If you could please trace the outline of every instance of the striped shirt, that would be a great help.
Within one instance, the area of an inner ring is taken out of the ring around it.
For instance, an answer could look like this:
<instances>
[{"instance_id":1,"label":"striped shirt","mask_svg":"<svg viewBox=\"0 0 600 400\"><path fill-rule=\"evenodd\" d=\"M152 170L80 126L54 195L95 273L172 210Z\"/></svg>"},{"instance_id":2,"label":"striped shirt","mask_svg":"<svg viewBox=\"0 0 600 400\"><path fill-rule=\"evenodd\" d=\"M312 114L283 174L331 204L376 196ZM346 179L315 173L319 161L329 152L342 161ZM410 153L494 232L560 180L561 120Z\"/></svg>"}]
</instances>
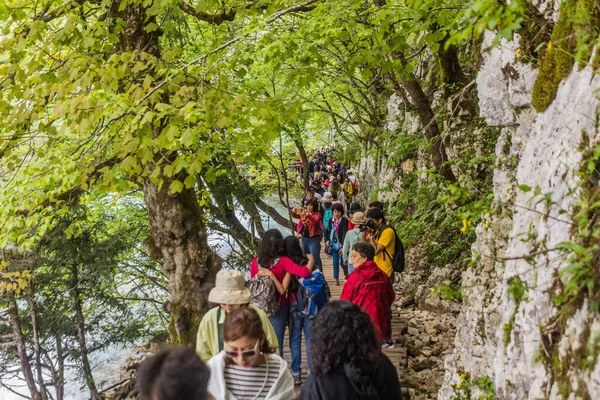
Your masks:
<instances>
[{"instance_id":1,"label":"striped shirt","mask_svg":"<svg viewBox=\"0 0 600 400\"><path fill-rule=\"evenodd\" d=\"M266 377L267 369L266 364L255 367L241 367L235 364L225 365L224 376L227 389L239 400L265 399L267 394L278 378L280 367L280 361L277 359L268 359L268 377ZM264 388L261 390L264 384Z\"/></svg>"}]
</instances>

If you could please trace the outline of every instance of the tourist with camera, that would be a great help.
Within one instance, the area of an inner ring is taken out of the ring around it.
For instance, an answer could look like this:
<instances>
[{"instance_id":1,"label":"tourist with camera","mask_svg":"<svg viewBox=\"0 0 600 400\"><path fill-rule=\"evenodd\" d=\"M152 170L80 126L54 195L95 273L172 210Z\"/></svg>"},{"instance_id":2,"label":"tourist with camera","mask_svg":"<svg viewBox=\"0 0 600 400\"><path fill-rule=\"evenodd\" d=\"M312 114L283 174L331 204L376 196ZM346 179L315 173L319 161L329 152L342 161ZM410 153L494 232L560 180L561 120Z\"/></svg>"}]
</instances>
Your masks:
<instances>
[{"instance_id":1,"label":"tourist with camera","mask_svg":"<svg viewBox=\"0 0 600 400\"><path fill-rule=\"evenodd\" d=\"M316 268L322 271L322 264L320 256L322 231L321 224L322 218L319 212L319 203L315 198L307 202L306 210L300 207L291 209L291 213L294 218L300 219L298 226L298 233L300 234L303 251L307 254L311 254L315 260L315 268Z\"/></svg>"},{"instance_id":2,"label":"tourist with camera","mask_svg":"<svg viewBox=\"0 0 600 400\"><path fill-rule=\"evenodd\" d=\"M395 247L396 237L393 229L385 229L389 227L385 223L383 212L377 208L372 208L367 211L366 220L364 224L364 232L370 235L363 235L363 241L371 244L375 250L375 254L374 261L381 270L389 277L392 284L394 280L394 273L392 265L393 257L395 253Z\"/></svg>"}]
</instances>

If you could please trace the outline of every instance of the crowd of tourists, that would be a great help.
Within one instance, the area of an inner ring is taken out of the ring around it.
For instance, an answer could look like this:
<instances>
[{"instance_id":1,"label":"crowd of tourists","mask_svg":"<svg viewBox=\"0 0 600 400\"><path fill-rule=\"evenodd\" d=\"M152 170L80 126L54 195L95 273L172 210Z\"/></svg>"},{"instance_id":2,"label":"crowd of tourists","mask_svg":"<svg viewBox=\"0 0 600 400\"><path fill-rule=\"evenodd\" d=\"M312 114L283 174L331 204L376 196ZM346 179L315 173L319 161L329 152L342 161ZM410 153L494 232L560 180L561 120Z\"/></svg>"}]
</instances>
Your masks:
<instances>
[{"instance_id":1,"label":"crowd of tourists","mask_svg":"<svg viewBox=\"0 0 600 400\"><path fill-rule=\"evenodd\" d=\"M139 369L137 380L141 398L150 400L192 399L297 399L296 388L302 385L298 399L402 399L397 370L381 349L393 347L391 327L391 307L395 297L392 285L395 274L403 270L403 248L394 230L387 225L381 202L372 202L365 211L356 200L360 185L352 170L334 160L335 148L317 149L309 164L311 180L300 205L290 210L298 222L294 234L284 238L280 230L272 229L265 232L250 267L250 278L247 282L242 272L228 270L220 270L207 300L216 306L205 314L199 326L195 350L171 348L144 361ZM333 283L340 286L340 267L343 273L344 284L339 301L332 301L322 267L321 244L333 263ZM282 355L287 327L292 362L289 367ZM307 381L302 383L302 341L306 347Z\"/></svg>"}]
</instances>

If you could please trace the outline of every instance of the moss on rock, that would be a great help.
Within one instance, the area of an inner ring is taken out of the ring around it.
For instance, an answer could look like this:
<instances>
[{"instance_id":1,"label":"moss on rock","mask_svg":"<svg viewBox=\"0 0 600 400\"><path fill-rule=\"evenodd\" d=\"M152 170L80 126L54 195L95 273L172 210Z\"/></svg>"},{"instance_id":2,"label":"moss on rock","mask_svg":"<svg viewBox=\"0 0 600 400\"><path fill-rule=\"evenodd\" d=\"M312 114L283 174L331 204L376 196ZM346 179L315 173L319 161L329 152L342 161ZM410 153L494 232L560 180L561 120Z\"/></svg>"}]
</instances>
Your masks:
<instances>
[{"instance_id":1,"label":"moss on rock","mask_svg":"<svg viewBox=\"0 0 600 400\"><path fill-rule=\"evenodd\" d=\"M186 346L189 345L195 346L197 330L204 314L204 313L192 310L175 303L170 303L170 310L171 317L168 329L171 344Z\"/></svg>"},{"instance_id":2,"label":"moss on rock","mask_svg":"<svg viewBox=\"0 0 600 400\"><path fill-rule=\"evenodd\" d=\"M569 0L561 4L559 19L553 30L547 47L540 51L541 55L538 75L533 89L532 102L538 112L544 112L554 99L561 81L571 73L575 61L579 61L580 67L587 65L591 54L592 44L598 36L600 17L600 13L593 0Z\"/></svg>"}]
</instances>

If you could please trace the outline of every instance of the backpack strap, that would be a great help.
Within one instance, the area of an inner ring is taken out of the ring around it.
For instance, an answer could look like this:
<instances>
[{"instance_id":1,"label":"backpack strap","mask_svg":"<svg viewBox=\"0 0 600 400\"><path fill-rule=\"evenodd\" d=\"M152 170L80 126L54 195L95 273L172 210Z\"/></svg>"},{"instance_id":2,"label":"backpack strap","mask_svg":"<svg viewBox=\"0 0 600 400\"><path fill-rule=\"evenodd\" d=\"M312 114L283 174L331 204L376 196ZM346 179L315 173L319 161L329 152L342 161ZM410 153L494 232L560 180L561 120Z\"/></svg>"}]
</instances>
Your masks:
<instances>
[{"instance_id":1,"label":"backpack strap","mask_svg":"<svg viewBox=\"0 0 600 400\"><path fill-rule=\"evenodd\" d=\"M218 345L218 349L220 353L224 348L224 346L222 338L222 324L219 322L221 317L221 307L220 304L217 313L217 325Z\"/></svg>"},{"instance_id":2,"label":"backpack strap","mask_svg":"<svg viewBox=\"0 0 600 400\"><path fill-rule=\"evenodd\" d=\"M394 229L388 225L383 225L380 229L377 236L377 239L380 238L383 231L389 228L390 230L391 228L394 234L394 241L396 238L396 234ZM392 261L393 259L393 258L389 253L385 247L384 248L384 255L383 259L385 260L385 255L387 255Z\"/></svg>"}]
</instances>

